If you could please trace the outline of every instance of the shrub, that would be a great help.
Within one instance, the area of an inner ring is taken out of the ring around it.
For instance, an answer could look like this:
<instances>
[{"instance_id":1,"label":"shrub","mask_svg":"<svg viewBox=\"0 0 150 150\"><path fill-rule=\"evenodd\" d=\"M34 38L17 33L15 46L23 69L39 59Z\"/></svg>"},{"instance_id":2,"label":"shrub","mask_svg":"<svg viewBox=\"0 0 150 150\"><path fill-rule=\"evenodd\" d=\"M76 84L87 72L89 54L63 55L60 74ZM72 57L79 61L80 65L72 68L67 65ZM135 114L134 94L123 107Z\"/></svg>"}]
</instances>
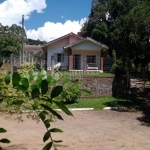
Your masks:
<instances>
[{"instance_id":1,"label":"shrub","mask_svg":"<svg viewBox=\"0 0 150 150\"><path fill-rule=\"evenodd\" d=\"M62 92L61 96L63 100L67 103L76 103L78 99L79 99L81 95L81 91L76 88L74 88L70 87L66 89Z\"/></svg>"},{"instance_id":2,"label":"shrub","mask_svg":"<svg viewBox=\"0 0 150 150\"><path fill-rule=\"evenodd\" d=\"M18 73L22 76L26 74L29 74L34 71L35 65L34 63L24 62L21 66L19 70L18 68Z\"/></svg>"}]
</instances>

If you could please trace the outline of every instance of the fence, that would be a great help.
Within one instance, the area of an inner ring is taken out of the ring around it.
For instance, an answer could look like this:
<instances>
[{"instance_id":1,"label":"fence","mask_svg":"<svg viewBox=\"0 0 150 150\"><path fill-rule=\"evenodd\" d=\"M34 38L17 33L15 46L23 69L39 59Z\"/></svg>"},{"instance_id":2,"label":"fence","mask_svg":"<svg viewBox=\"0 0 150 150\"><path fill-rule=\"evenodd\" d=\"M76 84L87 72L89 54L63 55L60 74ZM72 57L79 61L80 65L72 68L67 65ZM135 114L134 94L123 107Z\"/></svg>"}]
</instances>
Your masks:
<instances>
[{"instance_id":1,"label":"fence","mask_svg":"<svg viewBox=\"0 0 150 150\"><path fill-rule=\"evenodd\" d=\"M11 71L11 73L15 71L19 68L20 68L21 64L21 60L19 56L19 55L12 54L8 57L0 56L0 57L2 60L3 64L2 69L9 71ZM45 66L45 60L43 56L43 53L37 53L29 52L25 52L24 54L24 58L23 62L35 63L37 67L38 66L40 68L44 68Z\"/></svg>"},{"instance_id":2,"label":"fence","mask_svg":"<svg viewBox=\"0 0 150 150\"><path fill-rule=\"evenodd\" d=\"M109 62L109 59L105 60L104 63L101 64L101 58L99 57L93 56L89 56L73 55L71 59L67 56L57 56L55 55L50 58L51 62L49 63L50 67L49 68L51 71L52 75L60 76L58 75L60 74L66 76L68 76L72 78L82 78L86 76L97 76L105 70L110 70L112 62L111 63L111 59ZM102 66L103 65L105 66Z\"/></svg>"},{"instance_id":3,"label":"fence","mask_svg":"<svg viewBox=\"0 0 150 150\"><path fill-rule=\"evenodd\" d=\"M102 70L106 68L106 70L109 70L111 68L111 64L112 62L107 59L106 61L104 58L104 62L105 63L101 62L101 57L93 56L88 56L74 55L70 57L66 56L61 56L61 55L59 56L53 56L52 55L51 60L48 65L51 67L49 67L50 71L52 67L52 69L59 68L61 70L76 70L74 71L81 70Z\"/></svg>"}]
</instances>

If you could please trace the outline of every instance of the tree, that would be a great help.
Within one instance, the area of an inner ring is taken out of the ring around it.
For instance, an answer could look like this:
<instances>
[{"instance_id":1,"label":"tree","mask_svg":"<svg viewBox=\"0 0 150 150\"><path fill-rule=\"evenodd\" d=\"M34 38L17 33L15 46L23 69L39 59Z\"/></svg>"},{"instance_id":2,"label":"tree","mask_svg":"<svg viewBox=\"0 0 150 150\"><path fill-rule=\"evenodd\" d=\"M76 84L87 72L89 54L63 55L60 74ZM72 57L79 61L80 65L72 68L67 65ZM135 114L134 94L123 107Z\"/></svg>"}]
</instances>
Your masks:
<instances>
[{"instance_id":1,"label":"tree","mask_svg":"<svg viewBox=\"0 0 150 150\"><path fill-rule=\"evenodd\" d=\"M150 22L149 7L149 1L127 0L112 0L108 1L104 0L106 1L99 1L96 5L92 5L91 13L88 20L84 25L81 30L80 35L83 36L89 36L110 46L109 51L111 55L112 50L116 50L116 57L119 63L119 67L124 73L128 70L129 71L131 67L130 67L133 62L138 59L145 58L143 59L149 60L149 50L148 52L149 46L149 40L150 36L149 31ZM146 55L148 58L146 59Z\"/></svg>"},{"instance_id":2,"label":"tree","mask_svg":"<svg viewBox=\"0 0 150 150\"><path fill-rule=\"evenodd\" d=\"M13 25L9 27L10 26L3 26L1 23L0 25L0 55L3 57L9 57L11 53L18 54L19 54L19 51L21 47L21 41L22 35L26 38L25 30L22 30L22 27L20 26L15 25L17 24L13 24ZM22 33L23 32L23 35Z\"/></svg>"},{"instance_id":3,"label":"tree","mask_svg":"<svg viewBox=\"0 0 150 150\"><path fill-rule=\"evenodd\" d=\"M27 42L27 44L32 45L41 45L46 44L46 41L41 41L38 39L39 40L28 39Z\"/></svg>"}]
</instances>

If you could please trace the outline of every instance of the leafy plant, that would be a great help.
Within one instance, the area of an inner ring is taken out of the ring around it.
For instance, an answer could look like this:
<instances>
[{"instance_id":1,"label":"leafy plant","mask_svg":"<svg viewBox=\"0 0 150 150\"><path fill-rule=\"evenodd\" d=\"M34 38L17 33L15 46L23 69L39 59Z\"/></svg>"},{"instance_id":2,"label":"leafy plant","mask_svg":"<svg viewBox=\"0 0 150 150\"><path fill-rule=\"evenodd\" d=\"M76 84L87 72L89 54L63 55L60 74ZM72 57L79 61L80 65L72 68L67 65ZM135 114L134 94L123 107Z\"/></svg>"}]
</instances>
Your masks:
<instances>
[{"instance_id":1,"label":"leafy plant","mask_svg":"<svg viewBox=\"0 0 150 150\"><path fill-rule=\"evenodd\" d=\"M81 83L82 82L74 82L74 83L70 85L65 89L63 91L61 95L61 98L68 104L77 102L77 100L81 97L81 93L84 92L88 94L93 94L89 91L84 89L82 89L78 87ZM68 79L64 80L64 84L66 84L71 80L66 80Z\"/></svg>"},{"instance_id":2,"label":"leafy plant","mask_svg":"<svg viewBox=\"0 0 150 150\"><path fill-rule=\"evenodd\" d=\"M22 76L26 74L29 74L34 71L35 65L34 63L24 62L21 66L19 70L18 68L18 73Z\"/></svg>"},{"instance_id":3,"label":"leafy plant","mask_svg":"<svg viewBox=\"0 0 150 150\"><path fill-rule=\"evenodd\" d=\"M63 120L62 116L55 110L53 109L52 105L54 104L68 115L72 115L72 114L65 105L61 101L61 95L64 89L65 84L66 84L71 80L67 79L63 79L62 84L60 81L61 79L56 80L56 79L49 75L47 73L45 70L41 70L41 72L37 72L35 71L28 74L24 74L24 75L17 72L13 72L12 78L9 73L1 80L4 84L0 90L1 94L0 98L5 101L5 103L11 106L15 105L17 109L21 110L22 106L33 112L43 123L46 129L46 131L43 137L43 142L47 142L47 143L43 149L44 150L48 150L52 148L53 146L55 150L57 150L54 143L63 142L61 141L56 141L52 139L51 133L60 132L64 132L60 129L56 128L51 128L50 124L54 121L54 117ZM8 96L4 96L7 94L1 90L4 89L4 86L7 90L11 89L11 90L16 92L15 94ZM72 89L75 89L80 83L81 82L76 82L68 86ZM82 89L79 90L89 93L91 93L89 91ZM40 109L41 111L36 111Z\"/></svg>"},{"instance_id":4,"label":"leafy plant","mask_svg":"<svg viewBox=\"0 0 150 150\"><path fill-rule=\"evenodd\" d=\"M64 101L65 99L65 102L69 104L70 103L76 103L78 99L79 99L81 95L81 91L76 88L75 88L70 87L66 89L62 92L61 96Z\"/></svg>"}]
</instances>

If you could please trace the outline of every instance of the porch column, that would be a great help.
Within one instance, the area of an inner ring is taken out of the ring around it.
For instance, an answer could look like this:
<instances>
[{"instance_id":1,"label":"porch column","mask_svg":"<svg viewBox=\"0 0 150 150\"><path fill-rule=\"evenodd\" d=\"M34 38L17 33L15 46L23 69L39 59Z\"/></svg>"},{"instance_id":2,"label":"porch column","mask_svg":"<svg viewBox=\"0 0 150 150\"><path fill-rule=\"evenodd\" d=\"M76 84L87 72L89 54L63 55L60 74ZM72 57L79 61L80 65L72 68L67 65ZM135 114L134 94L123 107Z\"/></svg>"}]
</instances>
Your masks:
<instances>
[{"instance_id":1,"label":"porch column","mask_svg":"<svg viewBox=\"0 0 150 150\"><path fill-rule=\"evenodd\" d=\"M73 60L72 49L69 49L68 52L68 59L69 57L68 62L69 70L72 70L73 68Z\"/></svg>"},{"instance_id":2,"label":"porch column","mask_svg":"<svg viewBox=\"0 0 150 150\"><path fill-rule=\"evenodd\" d=\"M104 55L103 57L104 53L103 48L100 52L100 70L102 70L103 72L104 68Z\"/></svg>"}]
</instances>

